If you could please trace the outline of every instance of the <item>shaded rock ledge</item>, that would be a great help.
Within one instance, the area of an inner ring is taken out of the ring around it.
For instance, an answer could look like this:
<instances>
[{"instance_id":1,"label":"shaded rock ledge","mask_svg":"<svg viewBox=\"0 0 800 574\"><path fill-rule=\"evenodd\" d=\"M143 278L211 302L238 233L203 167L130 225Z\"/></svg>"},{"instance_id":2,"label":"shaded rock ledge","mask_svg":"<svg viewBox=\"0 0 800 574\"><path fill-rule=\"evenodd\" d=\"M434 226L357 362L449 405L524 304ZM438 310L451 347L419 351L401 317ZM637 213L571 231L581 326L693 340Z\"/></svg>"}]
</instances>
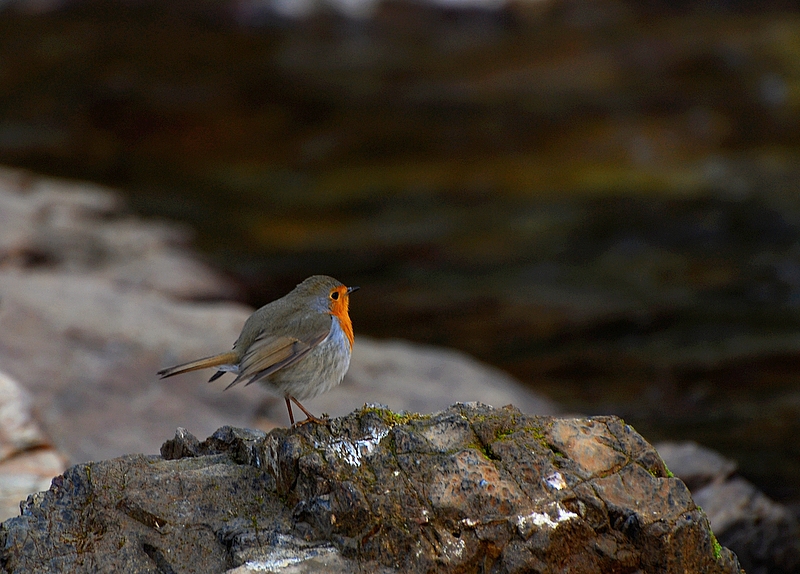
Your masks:
<instances>
[{"instance_id":1,"label":"shaded rock ledge","mask_svg":"<svg viewBox=\"0 0 800 574\"><path fill-rule=\"evenodd\" d=\"M116 571L135 573L309 571L430 572L679 572L732 573L740 571L735 554L717 544L703 512L695 505L684 483L672 477L654 448L616 416L573 419L523 415L513 407L498 409L475 403L456 405L434 415L396 414L379 406L367 406L324 427L313 425L263 432L224 427L202 443L181 428L162 448L162 456L131 455L107 461L76 465L57 477L48 491L30 496L22 506L22 515L4 522L0 531L5 572Z\"/></svg>"}]
</instances>

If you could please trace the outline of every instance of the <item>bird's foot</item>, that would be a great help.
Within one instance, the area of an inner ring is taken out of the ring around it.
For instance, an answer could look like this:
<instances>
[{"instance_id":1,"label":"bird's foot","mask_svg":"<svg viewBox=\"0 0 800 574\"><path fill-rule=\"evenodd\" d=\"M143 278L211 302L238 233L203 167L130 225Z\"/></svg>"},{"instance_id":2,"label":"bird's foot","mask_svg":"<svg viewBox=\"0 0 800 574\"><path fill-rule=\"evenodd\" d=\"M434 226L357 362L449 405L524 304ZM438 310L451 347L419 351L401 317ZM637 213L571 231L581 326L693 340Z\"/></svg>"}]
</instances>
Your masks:
<instances>
[{"instance_id":1,"label":"bird's foot","mask_svg":"<svg viewBox=\"0 0 800 574\"><path fill-rule=\"evenodd\" d=\"M330 425L330 419L326 417L321 418L311 415L307 415L307 419L293 423L293 428L297 428L303 425L310 423L320 424L328 426Z\"/></svg>"}]
</instances>

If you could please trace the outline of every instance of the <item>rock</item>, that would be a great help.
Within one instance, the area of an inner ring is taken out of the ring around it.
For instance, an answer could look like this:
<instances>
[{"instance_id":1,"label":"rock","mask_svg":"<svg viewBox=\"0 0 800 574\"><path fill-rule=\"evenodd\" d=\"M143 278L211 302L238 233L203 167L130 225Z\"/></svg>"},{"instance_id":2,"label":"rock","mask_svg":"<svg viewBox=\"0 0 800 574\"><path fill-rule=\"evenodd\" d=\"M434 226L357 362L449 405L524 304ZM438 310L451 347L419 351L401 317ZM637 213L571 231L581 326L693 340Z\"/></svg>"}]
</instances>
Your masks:
<instances>
[{"instance_id":1,"label":"rock","mask_svg":"<svg viewBox=\"0 0 800 574\"><path fill-rule=\"evenodd\" d=\"M704 513L696 506L683 482L670 476L656 451L617 417L566 419L524 415L515 408L494 409L480 404L457 404L435 415L397 414L378 406L368 406L327 426L309 425L263 433L224 426L202 444L183 429L162 447L162 457L136 455L74 466L55 480L49 491L28 497L21 516L5 521L0 529L3 564L7 572L97 571L154 572L308 572L323 568L332 572L462 572L466 571L599 573L613 571L739 573L736 555L716 545Z\"/></svg>"},{"instance_id":2,"label":"rock","mask_svg":"<svg viewBox=\"0 0 800 574\"><path fill-rule=\"evenodd\" d=\"M62 472L66 467L66 458L54 448L32 416L30 395L5 373L0 372L0 521L19 514L19 501L24 499L29 493L39 491L47 488L53 476Z\"/></svg>"},{"instance_id":3,"label":"rock","mask_svg":"<svg viewBox=\"0 0 800 574\"><path fill-rule=\"evenodd\" d=\"M709 522L720 543L734 551L749 574L787 574L800 571L800 521L788 508L773 501L744 479L735 475L736 463L709 449L692 442L682 443L663 443L658 445L658 451L669 468L689 486L697 503L707 514Z\"/></svg>"},{"instance_id":4,"label":"rock","mask_svg":"<svg viewBox=\"0 0 800 574\"><path fill-rule=\"evenodd\" d=\"M8 458L22 451L48 445L48 441L32 417L31 408L31 397L18 383L5 373L0 370L0 460Z\"/></svg>"},{"instance_id":5,"label":"rock","mask_svg":"<svg viewBox=\"0 0 800 574\"><path fill-rule=\"evenodd\" d=\"M157 452L163 436L181 425L209 434L224 424L248 425L256 411L252 392L230 391L223 394L219 386L208 385L195 378L177 378L168 382L159 381L155 371L184 354L199 356L211 349L230 347L249 311L242 306L226 303L200 305L178 302L158 291L131 289L107 278L42 270L24 272L0 272L0 319L5 327L0 332L0 360L9 373L27 388L33 396L46 433L54 439L59 449L69 454L73 462L112 457L131 452Z\"/></svg>"},{"instance_id":6,"label":"rock","mask_svg":"<svg viewBox=\"0 0 800 574\"><path fill-rule=\"evenodd\" d=\"M18 170L2 169L0 173L0 263L4 272L10 269L56 269L60 272L79 273L83 276L97 276L124 286L155 290L184 299L206 299L230 297L236 293L233 285L201 262L186 247L191 236L188 230L177 225L142 220L125 213L125 206L120 196L112 191L89 183L71 183L61 180L39 177Z\"/></svg>"},{"instance_id":7,"label":"rock","mask_svg":"<svg viewBox=\"0 0 800 574\"><path fill-rule=\"evenodd\" d=\"M40 177L21 170L4 169L0 171L0 362L8 373L29 391L45 431L73 462L117 456L131 452L156 452L163 436L182 424L206 435L223 424L248 425L255 411L252 394L225 393L191 379L159 383L155 372L180 354L199 355L213 348L229 348L250 311L241 305L227 303L194 305L175 298L200 300L230 296L234 291L229 283L201 262L186 246L189 234L177 225L144 221L126 213L123 200L114 192L98 186Z\"/></svg>"}]
</instances>

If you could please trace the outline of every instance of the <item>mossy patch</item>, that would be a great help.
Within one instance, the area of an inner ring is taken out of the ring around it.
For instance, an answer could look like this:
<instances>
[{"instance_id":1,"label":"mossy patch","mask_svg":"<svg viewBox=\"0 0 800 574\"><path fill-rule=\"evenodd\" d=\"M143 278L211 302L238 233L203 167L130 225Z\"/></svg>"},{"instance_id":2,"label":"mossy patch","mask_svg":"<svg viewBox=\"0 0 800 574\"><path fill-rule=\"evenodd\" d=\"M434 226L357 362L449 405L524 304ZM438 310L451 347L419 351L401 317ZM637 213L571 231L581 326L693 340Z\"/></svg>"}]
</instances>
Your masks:
<instances>
[{"instance_id":1,"label":"mossy patch","mask_svg":"<svg viewBox=\"0 0 800 574\"><path fill-rule=\"evenodd\" d=\"M532 425L530 426L523 427L523 431L528 433L534 437L537 441L543 444L543 446L547 446L546 436L543 428L539 426Z\"/></svg>"},{"instance_id":2,"label":"mossy patch","mask_svg":"<svg viewBox=\"0 0 800 574\"><path fill-rule=\"evenodd\" d=\"M417 413L396 413L387 408L383 408L375 406L369 406L365 405L361 411L361 415L371 414L375 414L389 427L408 424L410 422L427 418L431 415L424 415Z\"/></svg>"},{"instance_id":3,"label":"mossy patch","mask_svg":"<svg viewBox=\"0 0 800 574\"><path fill-rule=\"evenodd\" d=\"M553 450L547 439L544 429L540 426L536 425L529 425L516 429L515 433L523 433L527 439L532 438L534 442L541 446L544 449L549 451Z\"/></svg>"},{"instance_id":4,"label":"mossy patch","mask_svg":"<svg viewBox=\"0 0 800 574\"><path fill-rule=\"evenodd\" d=\"M719 559L721 555L722 547L721 545L712 531L710 531L713 553L715 560Z\"/></svg>"},{"instance_id":5,"label":"mossy patch","mask_svg":"<svg viewBox=\"0 0 800 574\"><path fill-rule=\"evenodd\" d=\"M715 560L719 560L722 552L722 545L720 544L712 530L706 514L702 507L697 506L697 510L703 514L706 518L706 521L708 525L711 540L713 555Z\"/></svg>"},{"instance_id":6,"label":"mossy patch","mask_svg":"<svg viewBox=\"0 0 800 574\"><path fill-rule=\"evenodd\" d=\"M497 455L492 451L490 446L482 444L478 442L474 442L466 445L468 449L471 449L481 454L488 460L498 460ZM458 451L464 450L460 448L456 450Z\"/></svg>"},{"instance_id":7,"label":"mossy patch","mask_svg":"<svg viewBox=\"0 0 800 574\"><path fill-rule=\"evenodd\" d=\"M503 440L508 438L515 433L517 429L499 428L494 436L498 440Z\"/></svg>"}]
</instances>

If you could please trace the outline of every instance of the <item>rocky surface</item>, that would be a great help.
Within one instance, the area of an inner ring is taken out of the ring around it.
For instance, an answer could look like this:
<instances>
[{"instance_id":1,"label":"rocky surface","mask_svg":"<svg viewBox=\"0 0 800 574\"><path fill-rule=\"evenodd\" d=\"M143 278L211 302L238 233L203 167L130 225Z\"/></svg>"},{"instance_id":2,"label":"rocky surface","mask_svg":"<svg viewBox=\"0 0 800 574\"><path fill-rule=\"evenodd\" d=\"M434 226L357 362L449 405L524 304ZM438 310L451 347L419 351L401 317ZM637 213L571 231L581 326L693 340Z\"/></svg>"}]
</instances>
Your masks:
<instances>
[{"instance_id":1,"label":"rocky surface","mask_svg":"<svg viewBox=\"0 0 800 574\"><path fill-rule=\"evenodd\" d=\"M514 408L493 409L482 404L457 404L435 415L398 414L372 405L325 426L310 425L264 433L224 427L202 443L182 429L162 446L162 457L136 455L74 466L53 481L50 491L29 497L21 516L4 522L0 531L4 571L36 574L53 571L204 572L311 571L322 564L331 572L371 571L436 572L492 571L497 572L740 572L735 555L716 544L705 516L680 480L670 477L657 452L630 427L615 417L564 419L524 415Z\"/></svg>"},{"instance_id":2,"label":"rocky surface","mask_svg":"<svg viewBox=\"0 0 800 574\"><path fill-rule=\"evenodd\" d=\"M666 443L657 445L658 451L671 470L689 486L697 503L707 514L710 525L721 543L736 553L746 571L752 574L792 574L800 571L800 520L786 507L773 501L744 478L734 474L737 468L736 463L711 450L694 443Z\"/></svg>"}]
</instances>

